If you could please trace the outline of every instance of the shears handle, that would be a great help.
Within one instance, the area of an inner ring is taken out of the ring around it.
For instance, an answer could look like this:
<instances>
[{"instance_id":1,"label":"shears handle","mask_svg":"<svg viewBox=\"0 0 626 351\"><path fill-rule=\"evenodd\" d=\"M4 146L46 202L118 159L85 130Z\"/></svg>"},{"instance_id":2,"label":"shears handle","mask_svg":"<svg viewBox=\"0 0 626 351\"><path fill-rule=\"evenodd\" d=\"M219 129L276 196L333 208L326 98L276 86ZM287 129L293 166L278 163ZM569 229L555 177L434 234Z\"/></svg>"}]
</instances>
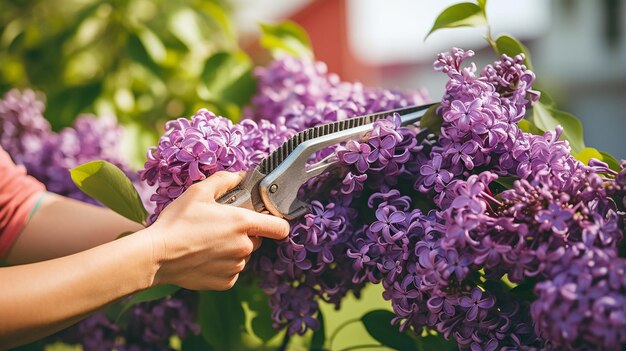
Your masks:
<instances>
[{"instance_id":1,"label":"shears handle","mask_svg":"<svg viewBox=\"0 0 626 351\"><path fill-rule=\"evenodd\" d=\"M260 212L266 209L259 193L259 184L265 175L260 173L256 168L247 172L243 180L235 187L228 191L216 200L217 203L225 204L248 209L259 212Z\"/></svg>"}]
</instances>

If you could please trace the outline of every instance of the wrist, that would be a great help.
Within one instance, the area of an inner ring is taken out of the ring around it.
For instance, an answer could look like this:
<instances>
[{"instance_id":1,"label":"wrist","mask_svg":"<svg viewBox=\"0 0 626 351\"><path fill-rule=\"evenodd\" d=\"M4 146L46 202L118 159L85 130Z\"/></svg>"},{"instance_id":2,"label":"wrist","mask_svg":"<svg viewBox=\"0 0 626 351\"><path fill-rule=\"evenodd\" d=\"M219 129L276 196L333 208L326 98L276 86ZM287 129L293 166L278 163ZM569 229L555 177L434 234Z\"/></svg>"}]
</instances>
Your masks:
<instances>
[{"instance_id":1,"label":"wrist","mask_svg":"<svg viewBox=\"0 0 626 351\"><path fill-rule=\"evenodd\" d=\"M166 258L166 243L157 226L150 226L135 234L139 234L145 242L144 246L148 249L146 253L148 262L148 266L147 270L150 274L151 279L147 288L163 284L169 284L168 280L163 276L162 267L164 265Z\"/></svg>"},{"instance_id":2,"label":"wrist","mask_svg":"<svg viewBox=\"0 0 626 351\"><path fill-rule=\"evenodd\" d=\"M153 234L153 230L149 228L145 228L135 233L115 241L127 241L125 244L133 247L135 254L135 261L138 265L137 290L143 290L161 284L157 279L157 275L162 261L162 242L159 246L158 239Z\"/></svg>"}]
</instances>

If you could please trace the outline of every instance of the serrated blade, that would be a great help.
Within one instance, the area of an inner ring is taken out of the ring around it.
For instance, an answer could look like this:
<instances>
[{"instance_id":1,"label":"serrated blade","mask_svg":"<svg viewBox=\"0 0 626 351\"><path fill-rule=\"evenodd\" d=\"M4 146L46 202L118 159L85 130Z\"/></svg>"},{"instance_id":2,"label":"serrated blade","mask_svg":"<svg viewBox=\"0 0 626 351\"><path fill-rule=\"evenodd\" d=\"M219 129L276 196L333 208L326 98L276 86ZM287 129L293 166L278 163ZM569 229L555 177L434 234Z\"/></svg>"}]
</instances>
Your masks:
<instances>
[{"instance_id":1,"label":"serrated blade","mask_svg":"<svg viewBox=\"0 0 626 351\"><path fill-rule=\"evenodd\" d=\"M261 161L258 167L263 174L268 174L278 167L296 148L297 146L306 141L322 136L369 124L386 117L393 113L397 113L401 115L418 111L424 109L424 106L413 106L394 110L384 111L367 115L355 117L325 124L320 125L306 129L296 134L282 144L282 145Z\"/></svg>"}]
</instances>

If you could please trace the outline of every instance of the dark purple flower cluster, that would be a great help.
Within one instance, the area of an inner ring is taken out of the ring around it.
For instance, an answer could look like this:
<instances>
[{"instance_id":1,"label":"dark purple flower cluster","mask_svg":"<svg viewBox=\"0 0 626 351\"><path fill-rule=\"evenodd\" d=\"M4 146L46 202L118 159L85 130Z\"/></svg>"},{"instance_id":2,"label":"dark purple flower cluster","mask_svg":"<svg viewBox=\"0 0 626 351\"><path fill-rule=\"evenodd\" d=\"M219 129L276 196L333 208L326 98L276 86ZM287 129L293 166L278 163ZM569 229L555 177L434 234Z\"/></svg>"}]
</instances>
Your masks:
<instances>
[{"instance_id":1,"label":"dark purple flower cluster","mask_svg":"<svg viewBox=\"0 0 626 351\"><path fill-rule=\"evenodd\" d=\"M537 136L522 132L516 124L524 115L526 108L539 97L530 87L535 76L521 64L523 55L513 59L504 56L477 76L475 66L461 67L462 61L473 54L455 48L451 53L439 55L434 67L448 74L447 91L438 110L443 119L441 133L435 143L413 136L415 154L403 167L407 180L417 179L412 185L431 201L427 215L416 209L416 197L401 177L371 162L381 154L369 141L349 143L339 154L340 161L352 168L344 180L352 198L357 190L369 188L369 208L375 218L364 221L370 226L352 235L354 245L346 254L354 259L355 281L365 278L374 283L381 282L385 289L384 298L389 299L402 329L412 328L419 334L423 328L435 329L447 337L453 337L462 349L488 349L538 347L551 340L536 337L544 334L538 325L534 332L528 304L505 290L493 288L493 283L506 275L512 281L520 283L529 278L550 279L551 275L545 271L561 259L570 246L579 244L612 251L623 236L623 220L613 203L610 192L612 180L605 177L612 173L606 166L594 161L587 167L571 157L568 142L558 141L563 129ZM511 190L493 192L498 176L520 178ZM373 197L386 199L377 207L372 205Z\"/></svg>"},{"instance_id":2,"label":"dark purple flower cluster","mask_svg":"<svg viewBox=\"0 0 626 351\"><path fill-rule=\"evenodd\" d=\"M396 114L378 122L366 137L333 148L345 170L341 177L325 175L311 181L301 189L310 202L309 213L293 222L289 238L277 243L266 242L250 264L263 289L269 296L276 327L286 327L290 334L303 333L320 325L315 318L320 300L337 305L350 291L357 296L366 282L383 284L385 299L390 300L399 328L420 334L426 327L456 341L461 349L487 350L559 347L573 340L578 345L624 346L622 330L623 311L616 307L617 295L624 296L623 286L601 283L615 278L582 278L562 271L571 268L562 261L583 259L581 252L615 253L623 237L626 188L626 169L616 173L595 159L587 167L571 156L568 142L560 140L562 128L536 135L523 132L517 124L540 95L531 88L536 76L523 65L523 54L512 58L505 55L478 73L475 64L463 67L463 61L474 54L457 48L439 55L433 67L447 74L446 92L436 112L443 119L440 131L430 131L411 126L400 126ZM143 178L159 188L153 198L158 212L194 182L223 169L235 171L250 168L294 131L347 117L423 103L424 95L366 88L358 84L342 82L318 62L285 57L257 70L259 89L252 106L253 119L235 125L202 109L193 119L172 121L157 147L149 151ZM570 290L572 279L579 279L587 304L574 303L557 318L545 318L558 299L554 288ZM537 294L548 297L543 305L521 297L518 288L512 289L501 280L524 284L538 280ZM577 322L593 321L604 316L604 329L586 333L592 327ZM567 341L558 331L563 320L572 320ZM579 271L590 270L589 260L575 265ZM330 152L324 150L311 161L320 160ZM509 179L516 179L511 190L506 184ZM578 321L574 313L587 317Z\"/></svg>"},{"instance_id":3,"label":"dark purple flower cluster","mask_svg":"<svg viewBox=\"0 0 626 351\"><path fill-rule=\"evenodd\" d=\"M72 128L66 128L58 133L53 132L43 114L45 107L44 99L30 89L23 92L11 89L0 102L0 144L12 157L16 163L24 165L29 173L46 185L49 191L90 203L96 202L80 191L71 180L68 170L88 161L103 159L117 165L128 175L142 193L149 190L140 182L137 173L132 170L119 144L123 131L114 118L100 118L90 115L78 116Z\"/></svg>"},{"instance_id":4,"label":"dark purple flower cluster","mask_svg":"<svg viewBox=\"0 0 626 351\"><path fill-rule=\"evenodd\" d=\"M168 351L173 349L170 344L170 338L174 336L184 339L192 335L199 335L200 331L199 327L195 322L195 295L189 291L182 291L173 297L157 301L140 303L134 306L122 315L123 322L117 324L112 322L104 312L98 312L84 320L75 326L64 331L51 338L51 342L58 339L71 344L80 344L86 351L107 351L111 350L130 351L155 350Z\"/></svg>"}]
</instances>

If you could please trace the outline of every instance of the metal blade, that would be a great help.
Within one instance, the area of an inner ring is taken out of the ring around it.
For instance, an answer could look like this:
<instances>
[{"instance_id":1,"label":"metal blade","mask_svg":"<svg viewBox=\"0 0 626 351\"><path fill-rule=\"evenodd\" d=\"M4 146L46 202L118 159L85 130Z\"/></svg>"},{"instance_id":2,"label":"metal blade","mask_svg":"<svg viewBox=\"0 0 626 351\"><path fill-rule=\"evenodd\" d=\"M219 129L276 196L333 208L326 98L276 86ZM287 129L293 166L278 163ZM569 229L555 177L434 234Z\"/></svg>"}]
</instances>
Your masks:
<instances>
[{"instance_id":1,"label":"metal blade","mask_svg":"<svg viewBox=\"0 0 626 351\"><path fill-rule=\"evenodd\" d=\"M306 129L298 133L283 143L282 145L260 162L259 167L261 173L268 174L278 167L296 148L300 144L308 140L333 133L372 123L375 121L386 117L393 113L406 114L418 111L424 109L424 106L412 106L410 107L376 113L347 119L320 125Z\"/></svg>"}]
</instances>

